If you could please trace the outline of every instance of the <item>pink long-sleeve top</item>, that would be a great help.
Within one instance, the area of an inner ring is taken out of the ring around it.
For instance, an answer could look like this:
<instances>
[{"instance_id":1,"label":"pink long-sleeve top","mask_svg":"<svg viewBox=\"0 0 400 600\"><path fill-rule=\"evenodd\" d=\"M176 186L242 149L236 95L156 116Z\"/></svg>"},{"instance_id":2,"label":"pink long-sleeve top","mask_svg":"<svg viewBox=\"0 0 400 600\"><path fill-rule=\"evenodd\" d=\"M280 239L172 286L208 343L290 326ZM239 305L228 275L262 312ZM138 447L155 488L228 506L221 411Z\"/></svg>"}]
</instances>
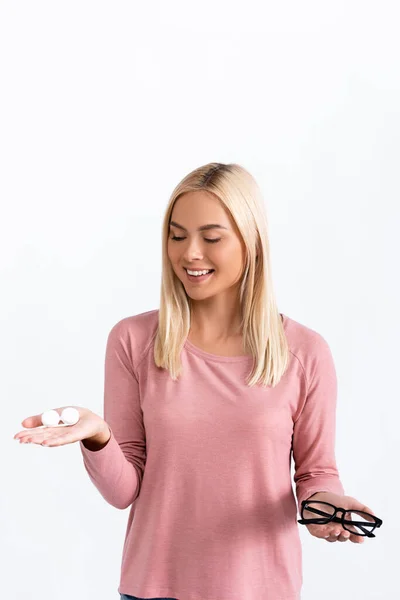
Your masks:
<instances>
[{"instance_id":1,"label":"pink long-sleeve top","mask_svg":"<svg viewBox=\"0 0 400 600\"><path fill-rule=\"evenodd\" d=\"M123 550L119 593L144 598L166 597L181 600L299 600L302 586L302 557L297 510L304 499L320 490L344 494L335 459L337 379L330 347L320 334L285 315L281 315L290 350L290 365L276 388L248 387L245 380L254 360L248 356L218 356L202 350L186 340L182 353L183 375L174 383L167 371L156 367L153 358L153 336L158 324L158 309L121 319L111 330L107 340L105 361L104 416L112 434L108 444L98 451L90 451L80 442L84 465L92 482L108 503L120 509L130 508ZM293 452L296 505L291 479L291 458Z\"/></svg>"}]
</instances>

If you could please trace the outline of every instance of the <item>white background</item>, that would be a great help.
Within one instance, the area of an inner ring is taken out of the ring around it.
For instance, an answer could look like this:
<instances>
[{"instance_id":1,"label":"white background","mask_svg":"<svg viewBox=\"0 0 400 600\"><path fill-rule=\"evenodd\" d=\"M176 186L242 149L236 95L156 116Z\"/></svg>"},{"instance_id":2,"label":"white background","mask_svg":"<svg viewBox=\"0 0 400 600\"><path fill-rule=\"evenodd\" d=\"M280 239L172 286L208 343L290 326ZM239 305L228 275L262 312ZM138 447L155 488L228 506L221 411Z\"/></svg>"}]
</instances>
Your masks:
<instances>
[{"instance_id":1,"label":"white background","mask_svg":"<svg viewBox=\"0 0 400 600\"><path fill-rule=\"evenodd\" d=\"M103 415L103 369L106 338L112 326L123 317L159 308L161 272L161 223L172 188L191 170L210 161L237 162L252 172L263 192L270 226L273 274L280 311L324 335L333 352L339 381L336 457L345 492L370 506L385 522L375 538L361 544L329 542L312 537L302 525L304 580L302 600L392 599L399 597L398 542L400 531L398 467L399 371L399 205L400 77L399 4L394 1L212 1L193 2L15 1L0 2L0 133L1 401L4 415L1 426L2 490L0 497L1 553L0 594L8 600L117 600L122 548L129 509L121 512L107 504L87 477L78 444L52 448L20 444L13 439L25 417L68 404L83 406Z\"/></svg>"}]
</instances>

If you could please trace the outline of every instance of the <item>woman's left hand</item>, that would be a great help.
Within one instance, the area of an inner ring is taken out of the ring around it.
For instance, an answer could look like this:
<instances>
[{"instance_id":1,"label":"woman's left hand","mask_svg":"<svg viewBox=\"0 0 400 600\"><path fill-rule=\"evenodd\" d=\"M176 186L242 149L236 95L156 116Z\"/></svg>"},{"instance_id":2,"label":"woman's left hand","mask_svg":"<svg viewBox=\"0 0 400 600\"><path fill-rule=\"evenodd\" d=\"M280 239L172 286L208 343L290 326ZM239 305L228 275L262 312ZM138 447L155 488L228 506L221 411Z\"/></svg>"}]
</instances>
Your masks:
<instances>
[{"instance_id":1,"label":"woman's left hand","mask_svg":"<svg viewBox=\"0 0 400 600\"><path fill-rule=\"evenodd\" d=\"M343 528L342 523L332 522L325 525L315 524L305 524L311 535L324 539L329 542L334 542L338 541L343 542L349 539L354 543L363 543L366 536L361 536L355 535ZM307 498L307 500L322 501L330 503L337 507L341 507L347 510L357 510L367 512L373 515L375 514L371 509L352 497L348 496L335 494L330 492L318 492ZM343 513L338 514L339 518Z\"/></svg>"}]
</instances>

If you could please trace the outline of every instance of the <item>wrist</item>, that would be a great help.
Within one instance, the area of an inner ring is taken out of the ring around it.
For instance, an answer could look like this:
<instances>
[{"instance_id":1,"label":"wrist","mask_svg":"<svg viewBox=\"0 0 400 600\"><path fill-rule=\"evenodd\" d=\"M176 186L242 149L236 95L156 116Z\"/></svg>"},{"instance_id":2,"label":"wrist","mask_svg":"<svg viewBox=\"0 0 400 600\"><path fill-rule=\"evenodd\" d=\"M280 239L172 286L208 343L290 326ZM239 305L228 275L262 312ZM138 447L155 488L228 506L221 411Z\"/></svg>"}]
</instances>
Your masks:
<instances>
[{"instance_id":1,"label":"wrist","mask_svg":"<svg viewBox=\"0 0 400 600\"><path fill-rule=\"evenodd\" d=\"M329 494L329 492L322 491L318 492L315 492L305 500L310 500L315 497L322 498L324 494Z\"/></svg>"},{"instance_id":2,"label":"wrist","mask_svg":"<svg viewBox=\"0 0 400 600\"><path fill-rule=\"evenodd\" d=\"M109 440L111 436L111 432L109 426L105 422L103 426L102 428L98 434L97 437L98 440L101 441L105 442Z\"/></svg>"},{"instance_id":3,"label":"wrist","mask_svg":"<svg viewBox=\"0 0 400 600\"><path fill-rule=\"evenodd\" d=\"M83 439L82 442L85 447L90 450L99 450L106 446L111 436L111 431L107 423L105 421L103 426L98 433L93 436Z\"/></svg>"}]
</instances>

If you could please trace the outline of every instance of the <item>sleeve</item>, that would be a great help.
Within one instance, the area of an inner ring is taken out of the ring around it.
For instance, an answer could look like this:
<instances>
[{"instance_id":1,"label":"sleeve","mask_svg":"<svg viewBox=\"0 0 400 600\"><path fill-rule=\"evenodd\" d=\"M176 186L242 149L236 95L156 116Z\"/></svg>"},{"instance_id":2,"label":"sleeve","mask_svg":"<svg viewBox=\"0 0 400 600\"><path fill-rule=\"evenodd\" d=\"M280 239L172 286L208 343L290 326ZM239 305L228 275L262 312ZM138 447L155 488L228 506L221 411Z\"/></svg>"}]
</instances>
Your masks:
<instances>
[{"instance_id":1,"label":"sleeve","mask_svg":"<svg viewBox=\"0 0 400 600\"><path fill-rule=\"evenodd\" d=\"M139 495L146 459L146 444L142 410L140 404L138 379L134 371L129 349L128 336L122 320L113 327L107 338L104 373L104 419L108 424L111 434L109 441L103 448L97 451L92 451L86 448L80 440L80 446L85 468L92 482L107 502L117 508L123 509L128 507Z\"/></svg>"},{"instance_id":2,"label":"sleeve","mask_svg":"<svg viewBox=\"0 0 400 600\"><path fill-rule=\"evenodd\" d=\"M313 349L313 355L309 362L310 367L306 371L307 386L306 399L300 414L294 424L292 441L293 455L295 467L294 480L296 487L298 510L300 515L301 502L317 492L327 491L344 496L344 489L340 479L336 463L335 450L337 389L337 377L332 355L329 346L323 337L319 336Z\"/></svg>"}]
</instances>

